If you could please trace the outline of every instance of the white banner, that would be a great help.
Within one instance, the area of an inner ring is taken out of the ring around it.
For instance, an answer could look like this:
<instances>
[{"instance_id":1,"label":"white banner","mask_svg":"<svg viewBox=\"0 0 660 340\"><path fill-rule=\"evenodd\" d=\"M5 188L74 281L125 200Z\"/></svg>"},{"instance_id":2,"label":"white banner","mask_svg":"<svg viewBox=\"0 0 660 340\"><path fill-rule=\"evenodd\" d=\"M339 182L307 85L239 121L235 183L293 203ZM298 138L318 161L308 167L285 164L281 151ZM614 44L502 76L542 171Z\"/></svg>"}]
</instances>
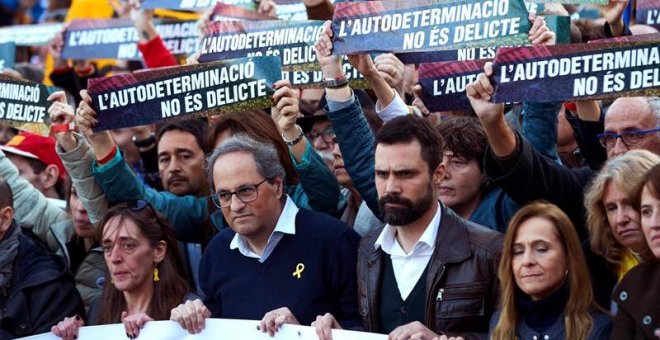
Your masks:
<instances>
[{"instance_id":1,"label":"white banner","mask_svg":"<svg viewBox=\"0 0 660 340\"><path fill-rule=\"evenodd\" d=\"M138 339L152 340L201 340L206 339L210 340L225 339L258 340L316 340L317 338L314 328L308 326L284 325L272 338L267 334L256 329L260 321L248 320L214 319L207 319L205 328L201 333L193 335L182 329L179 324L172 321L156 321L148 322L140 332ZM123 324L110 324L112 325L89 326L80 328L78 340L111 340L126 339L126 334ZM332 330L332 337L335 340L386 340L388 335L343 330ZM60 338L50 333L46 333L21 339L27 340L59 340Z\"/></svg>"},{"instance_id":2,"label":"white banner","mask_svg":"<svg viewBox=\"0 0 660 340\"><path fill-rule=\"evenodd\" d=\"M0 28L0 43L13 42L18 46L38 46L47 45L50 40L62 29L63 25L58 23L53 24L18 25Z\"/></svg>"}]
</instances>

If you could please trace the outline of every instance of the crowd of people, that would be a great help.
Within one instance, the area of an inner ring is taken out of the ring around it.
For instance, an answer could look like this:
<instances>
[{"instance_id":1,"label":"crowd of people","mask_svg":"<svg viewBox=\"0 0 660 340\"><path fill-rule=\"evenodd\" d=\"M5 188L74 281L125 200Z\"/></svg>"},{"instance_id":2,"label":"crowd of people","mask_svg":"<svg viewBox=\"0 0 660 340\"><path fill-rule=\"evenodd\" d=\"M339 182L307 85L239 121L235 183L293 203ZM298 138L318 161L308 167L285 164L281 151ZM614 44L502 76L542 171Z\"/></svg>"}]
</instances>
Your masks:
<instances>
[{"instance_id":1,"label":"crowd of people","mask_svg":"<svg viewBox=\"0 0 660 340\"><path fill-rule=\"evenodd\" d=\"M273 335L285 324L312 325L320 339L332 339L332 328L388 334L388 339L660 339L660 97L621 97L610 100L505 104L493 104L492 64L487 62L482 73L464 89L472 109L431 113L423 103L415 65L405 65L393 54L345 56L367 81L369 90L350 88L340 55L333 54L332 1L303 0L309 19L327 20L314 47L326 88L296 90L287 79L275 82L271 108L106 131L95 131L99 117L87 89L87 79L197 61L197 54L180 61L168 50L153 25L153 11L140 8L138 0L115 4L115 16L134 19L143 63L119 61L104 70L92 60L62 59L63 33L56 34L47 49L23 49L16 68L2 73L41 82L47 77L62 90L50 95L49 121L57 128L47 137L0 125L0 339L8 339L49 332L64 339L76 339L82 326L123 323L128 339L137 338L147 322L171 319L192 334L202 332L207 318L260 320L259 331ZM571 21L571 42L652 32L654 28L622 20L628 1L610 0L596 20L579 19ZM62 20L70 1L0 1L1 25L13 25ZM557 35L547 27L543 15L577 15L577 7L546 3L545 12L530 17L529 45L553 45ZM277 14L277 3L260 0L257 11L271 15ZM52 58L54 69L38 76L44 58ZM209 24L210 15L201 15L200 28Z\"/></svg>"}]
</instances>

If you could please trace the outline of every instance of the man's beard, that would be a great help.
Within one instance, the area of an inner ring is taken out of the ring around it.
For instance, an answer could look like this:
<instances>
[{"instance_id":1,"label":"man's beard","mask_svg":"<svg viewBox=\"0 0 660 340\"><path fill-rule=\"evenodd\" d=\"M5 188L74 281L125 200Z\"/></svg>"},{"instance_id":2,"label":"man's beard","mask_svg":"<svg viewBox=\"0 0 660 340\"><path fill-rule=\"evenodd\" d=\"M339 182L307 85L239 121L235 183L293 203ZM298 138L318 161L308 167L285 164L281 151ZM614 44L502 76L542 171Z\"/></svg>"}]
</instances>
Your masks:
<instances>
[{"instance_id":1,"label":"man's beard","mask_svg":"<svg viewBox=\"0 0 660 340\"><path fill-rule=\"evenodd\" d=\"M429 185L426 194L415 203L408 199L397 195L388 195L384 196L379 199L379 209L386 223L393 226L402 226L407 225L417 220L426 212L430 209L434 201L433 196L433 191L431 185ZM386 207L386 203L402 204L404 207Z\"/></svg>"}]
</instances>

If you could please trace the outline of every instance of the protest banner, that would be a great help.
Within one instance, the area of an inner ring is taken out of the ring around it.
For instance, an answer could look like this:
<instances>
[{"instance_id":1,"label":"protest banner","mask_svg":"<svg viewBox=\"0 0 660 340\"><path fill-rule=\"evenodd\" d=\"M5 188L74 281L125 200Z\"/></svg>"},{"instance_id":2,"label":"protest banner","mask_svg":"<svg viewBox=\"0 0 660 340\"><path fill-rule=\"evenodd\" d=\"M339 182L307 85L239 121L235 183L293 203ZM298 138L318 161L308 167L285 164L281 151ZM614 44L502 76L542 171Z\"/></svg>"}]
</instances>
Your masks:
<instances>
[{"instance_id":1,"label":"protest banner","mask_svg":"<svg viewBox=\"0 0 660 340\"><path fill-rule=\"evenodd\" d=\"M278 57L255 57L176 67L157 69L105 78L96 78L88 80L88 90L93 100L93 105L98 114L98 124L95 131L135 126L155 123L173 119L192 118L204 115L228 112L240 112L256 109L271 107L271 96L274 92L272 86L281 76L281 65Z\"/></svg>"},{"instance_id":2,"label":"protest banner","mask_svg":"<svg viewBox=\"0 0 660 340\"><path fill-rule=\"evenodd\" d=\"M139 333L139 340L206 340L229 339L264 340L318 340L314 327L285 324L271 337L257 329L260 321L252 320L206 319L204 328L199 334L190 334L173 321L151 321L146 323ZM126 331L123 324L104 325L81 327L77 339L111 340L126 339ZM333 329L331 337L335 340L386 340L388 335ZM23 340L62 340L55 336L51 333L44 334L23 338Z\"/></svg>"},{"instance_id":3,"label":"protest banner","mask_svg":"<svg viewBox=\"0 0 660 340\"><path fill-rule=\"evenodd\" d=\"M373 52L414 52L495 46L515 46L527 44L527 34L530 28L528 13L522 0L465 0L461 1L439 0L411 0L406 2L394 1L345 2L336 4L332 24L334 53L343 55Z\"/></svg>"},{"instance_id":4,"label":"protest banner","mask_svg":"<svg viewBox=\"0 0 660 340\"><path fill-rule=\"evenodd\" d=\"M465 87L470 83L474 81L479 73L483 72L483 67L488 60L470 60L466 61L453 61L421 64L419 68L419 83L422 88L422 98L425 105L431 112L471 109L471 105L465 93Z\"/></svg>"},{"instance_id":5,"label":"protest banner","mask_svg":"<svg viewBox=\"0 0 660 340\"><path fill-rule=\"evenodd\" d=\"M108 58L113 59L140 60L141 56L137 47L138 34L131 21L123 19L85 19L71 21L64 35L64 44L62 52L62 58L79 60ZM156 29L168 49L175 55L188 55L193 53L197 50L198 32L196 21L175 21L155 24Z\"/></svg>"},{"instance_id":6,"label":"protest banner","mask_svg":"<svg viewBox=\"0 0 660 340\"><path fill-rule=\"evenodd\" d=\"M4 43L0 44L0 71L5 68L12 68L14 67L16 47L13 42Z\"/></svg>"},{"instance_id":7,"label":"protest banner","mask_svg":"<svg viewBox=\"0 0 660 340\"><path fill-rule=\"evenodd\" d=\"M637 24L643 24L655 27L655 28L660 29L660 0L636 0L636 13Z\"/></svg>"},{"instance_id":8,"label":"protest banner","mask_svg":"<svg viewBox=\"0 0 660 340\"><path fill-rule=\"evenodd\" d=\"M405 64L416 64L447 61L458 61L482 59L494 59L498 47L492 46L490 47L472 48L442 51L422 52L400 53L395 55ZM552 31L555 32L557 44L565 44L570 43L570 17L566 16L545 16L546 26Z\"/></svg>"},{"instance_id":9,"label":"protest banner","mask_svg":"<svg viewBox=\"0 0 660 340\"><path fill-rule=\"evenodd\" d=\"M204 10L215 6L219 2L238 6L252 10L256 10L257 4L255 0L145 0L141 3L141 7L147 9L155 9L157 8L183 10Z\"/></svg>"},{"instance_id":10,"label":"protest banner","mask_svg":"<svg viewBox=\"0 0 660 340\"><path fill-rule=\"evenodd\" d=\"M323 78L313 45L323 32L323 22L314 20L296 21L271 20L267 21L244 21L228 20L209 23L206 29L205 36L201 44L199 61L204 62L229 59L238 57L267 56L278 56L282 61L283 79L288 79L295 88L323 87ZM365 82L361 74L345 60L344 69L352 86L365 87Z\"/></svg>"},{"instance_id":11,"label":"protest banner","mask_svg":"<svg viewBox=\"0 0 660 340\"><path fill-rule=\"evenodd\" d=\"M19 80L0 74L0 123L21 130L36 133L44 136L49 134L50 130L50 118L47 111L50 104L47 100L49 93L48 87L42 84L24 80Z\"/></svg>"},{"instance_id":12,"label":"protest banner","mask_svg":"<svg viewBox=\"0 0 660 340\"><path fill-rule=\"evenodd\" d=\"M24 25L17 25L1 28L0 29L0 43L13 42L17 46L45 46L58 32L62 30L63 25L58 23L56 24L46 24Z\"/></svg>"},{"instance_id":13,"label":"protest banner","mask_svg":"<svg viewBox=\"0 0 660 340\"><path fill-rule=\"evenodd\" d=\"M660 40L642 40L637 36L638 41L622 42L507 48L499 48L493 67L493 81L496 88L493 97L493 102L513 102L528 101L537 102L560 101L580 99L593 99L612 98L624 96L647 96L660 94Z\"/></svg>"}]
</instances>

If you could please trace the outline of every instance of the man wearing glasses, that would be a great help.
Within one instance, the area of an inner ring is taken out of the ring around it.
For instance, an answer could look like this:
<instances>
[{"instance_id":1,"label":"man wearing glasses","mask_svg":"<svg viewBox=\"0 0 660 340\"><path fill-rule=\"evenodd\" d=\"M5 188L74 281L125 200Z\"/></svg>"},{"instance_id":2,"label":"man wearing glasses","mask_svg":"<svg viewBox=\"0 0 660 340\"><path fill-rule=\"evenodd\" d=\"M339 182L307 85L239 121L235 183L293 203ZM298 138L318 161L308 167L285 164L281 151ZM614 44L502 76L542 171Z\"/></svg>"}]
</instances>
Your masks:
<instances>
[{"instance_id":1,"label":"man wearing glasses","mask_svg":"<svg viewBox=\"0 0 660 340\"><path fill-rule=\"evenodd\" d=\"M604 133L598 135L600 142L607 151L608 159L619 155L633 149L644 149L660 155L660 97L632 97L616 99L610 107L605 117L605 126Z\"/></svg>"},{"instance_id":2,"label":"man wearing glasses","mask_svg":"<svg viewBox=\"0 0 660 340\"><path fill-rule=\"evenodd\" d=\"M360 319L357 308L356 267L359 236L342 222L326 215L298 208L284 192L285 172L274 147L239 134L222 143L209 158L207 172L215 192L210 198L221 210L230 228L222 231L210 242L200 264L200 285L206 296L204 304L199 300L188 302L172 310L172 318L192 333L198 333L204 326L204 317L246 319L262 319L260 330L272 334L284 323L310 324L318 314L339 313L338 319L343 326L352 327L359 325Z\"/></svg>"}]
</instances>

